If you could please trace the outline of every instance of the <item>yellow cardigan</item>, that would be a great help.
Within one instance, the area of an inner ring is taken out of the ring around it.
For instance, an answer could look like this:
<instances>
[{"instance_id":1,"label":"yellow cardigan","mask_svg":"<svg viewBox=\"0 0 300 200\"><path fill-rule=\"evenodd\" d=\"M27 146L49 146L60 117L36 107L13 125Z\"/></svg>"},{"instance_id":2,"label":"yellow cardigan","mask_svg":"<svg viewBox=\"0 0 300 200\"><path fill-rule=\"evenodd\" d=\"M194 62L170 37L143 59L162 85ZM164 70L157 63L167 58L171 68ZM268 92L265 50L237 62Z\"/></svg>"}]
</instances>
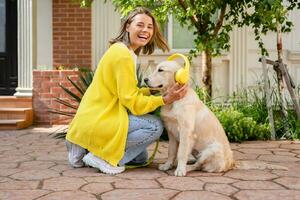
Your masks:
<instances>
[{"instance_id":1,"label":"yellow cardigan","mask_svg":"<svg viewBox=\"0 0 300 200\"><path fill-rule=\"evenodd\" d=\"M66 139L73 143L77 144L113 165L116 166L124 155L128 129L129 122L128 117L128 111L135 115L142 115L150 112L154 110L158 107L164 104L162 96L151 96L148 88L138 88L135 76L135 70L134 61L128 48L122 43L115 43L108 49L100 61L91 84L84 95L74 118L70 124Z\"/></svg>"}]
</instances>

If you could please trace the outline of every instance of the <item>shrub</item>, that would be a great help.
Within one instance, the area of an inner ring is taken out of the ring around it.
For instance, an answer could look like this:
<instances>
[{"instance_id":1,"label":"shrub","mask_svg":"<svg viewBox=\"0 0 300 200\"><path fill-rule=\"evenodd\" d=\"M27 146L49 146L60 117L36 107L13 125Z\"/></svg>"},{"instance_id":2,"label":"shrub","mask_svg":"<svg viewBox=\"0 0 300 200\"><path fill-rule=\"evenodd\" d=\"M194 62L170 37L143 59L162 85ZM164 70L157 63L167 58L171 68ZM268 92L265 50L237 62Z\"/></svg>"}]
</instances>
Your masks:
<instances>
[{"instance_id":1,"label":"shrub","mask_svg":"<svg viewBox=\"0 0 300 200\"><path fill-rule=\"evenodd\" d=\"M270 138L270 133L269 126L266 124L260 124L255 121L252 117L247 117L247 116L231 107L227 107L229 108L217 109L213 110L217 117L220 121L224 129L229 140L229 141L234 142L239 142L247 140L265 140Z\"/></svg>"}]
</instances>

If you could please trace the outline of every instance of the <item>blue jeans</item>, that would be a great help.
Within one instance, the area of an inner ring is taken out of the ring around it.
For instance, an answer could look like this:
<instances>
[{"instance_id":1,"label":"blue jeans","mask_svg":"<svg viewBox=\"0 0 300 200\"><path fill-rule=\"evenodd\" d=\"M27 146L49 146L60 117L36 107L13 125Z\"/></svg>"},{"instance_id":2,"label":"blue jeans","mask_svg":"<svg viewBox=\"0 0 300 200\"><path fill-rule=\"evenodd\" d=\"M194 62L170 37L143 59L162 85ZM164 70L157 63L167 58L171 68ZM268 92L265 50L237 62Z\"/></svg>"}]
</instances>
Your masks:
<instances>
[{"instance_id":1,"label":"blue jeans","mask_svg":"<svg viewBox=\"0 0 300 200\"><path fill-rule=\"evenodd\" d=\"M142 163L146 162L148 158L147 147L154 142L159 139L163 131L163 125L161 120L157 117L153 115L148 114L141 116L136 116L129 113L129 124L128 133L125 150L125 154L119 163L120 166L122 166L129 162L138 163Z\"/></svg>"},{"instance_id":2,"label":"blue jeans","mask_svg":"<svg viewBox=\"0 0 300 200\"><path fill-rule=\"evenodd\" d=\"M149 115L149 114L141 116L136 116L129 114L129 124L128 133L125 150L125 153L118 166L122 166L129 162L137 164L146 162L148 158L147 146L151 144L155 141L159 139L163 131L163 125L161 120L157 117L153 115ZM87 153L86 150L81 147L66 140L66 142L68 149L68 156L70 164L74 167L79 167L83 166L82 160L83 156Z\"/></svg>"}]
</instances>

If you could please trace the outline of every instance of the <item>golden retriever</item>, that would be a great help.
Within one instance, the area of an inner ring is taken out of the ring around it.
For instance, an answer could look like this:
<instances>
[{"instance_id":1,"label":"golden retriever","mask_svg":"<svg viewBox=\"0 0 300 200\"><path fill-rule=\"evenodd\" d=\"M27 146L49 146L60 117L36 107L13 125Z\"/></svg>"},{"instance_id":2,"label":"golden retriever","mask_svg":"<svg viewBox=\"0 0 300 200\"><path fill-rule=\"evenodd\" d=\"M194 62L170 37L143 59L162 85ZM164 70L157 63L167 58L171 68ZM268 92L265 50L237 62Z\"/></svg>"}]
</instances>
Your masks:
<instances>
[{"instance_id":1,"label":"golden retriever","mask_svg":"<svg viewBox=\"0 0 300 200\"><path fill-rule=\"evenodd\" d=\"M228 139L222 126L217 118L211 111L199 98L192 88L188 88L187 94L181 99L169 105L164 105L161 109L161 117L167 130L169 138L168 157L167 161L163 164L159 165L159 169L165 171L171 169L174 165L177 157L177 167L175 171L175 176L185 176L187 172L194 170L200 170L208 172L223 172L235 168L249 168L248 164L239 164L233 160L233 151L232 153ZM177 70L182 67L175 61L163 61L158 65L153 73L148 76L145 82L149 88L159 88L162 95L166 93L170 87L176 84L174 77ZM197 160L195 164L187 165L188 158L191 153ZM253 168L274 168L273 165L258 164ZM275 167L277 169L283 169L283 167Z\"/></svg>"}]
</instances>

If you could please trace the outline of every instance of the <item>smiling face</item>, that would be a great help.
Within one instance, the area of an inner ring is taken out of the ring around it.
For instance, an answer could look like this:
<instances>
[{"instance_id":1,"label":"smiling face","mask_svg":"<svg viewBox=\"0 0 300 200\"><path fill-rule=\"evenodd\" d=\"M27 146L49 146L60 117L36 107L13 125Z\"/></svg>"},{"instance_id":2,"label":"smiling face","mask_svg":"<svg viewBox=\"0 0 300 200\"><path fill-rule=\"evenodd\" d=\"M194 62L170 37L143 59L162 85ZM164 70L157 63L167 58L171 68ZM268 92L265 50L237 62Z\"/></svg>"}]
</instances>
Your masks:
<instances>
[{"instance_id":1,"label":"smiling face","mask_svg":"<svg viewBox=\"0 0 300 200\"><path fill-rule=\"evenodd\" d=\"M163 94L167 89L175 84L175 73L181 68L179 64L175 61L164 61L160 63L159 63L156 68L154 72L150 74L148 78L145 81L146 84L151 88L160 88L162 91Z\"/></svg>"},{"instance_id":2,"label":"smiling face","mask_svg":"<svg viewBox=\"0 0 300 200\"><path fill-rule=\"evenodd\" d=\"M137 49L146 45L151 39L153 35L154 29L153 21L151 17L145 14L136 14L138 15L134 16L133 21L129 24L127 24L126 31L129 32L130 44L130 48L135 51Z\"/></svg>"}]
</instances>

